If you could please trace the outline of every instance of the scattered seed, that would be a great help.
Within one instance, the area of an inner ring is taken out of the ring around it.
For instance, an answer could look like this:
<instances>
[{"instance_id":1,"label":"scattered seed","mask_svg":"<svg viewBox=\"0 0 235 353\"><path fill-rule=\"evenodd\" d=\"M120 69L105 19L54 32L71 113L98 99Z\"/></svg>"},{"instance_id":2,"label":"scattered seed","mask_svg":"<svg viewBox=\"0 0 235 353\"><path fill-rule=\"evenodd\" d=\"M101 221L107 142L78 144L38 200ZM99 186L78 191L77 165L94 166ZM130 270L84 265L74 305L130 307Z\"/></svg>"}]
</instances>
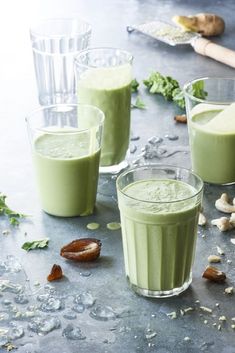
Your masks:
<instances>
[{"instance_id":1,"label":"scattered seed","mask_svg":"<svg viewBox=\"0 0 235 353\"><path fill-rule=\"evenodd\" d=\"M86 227L88 228L86 229L93 230L97 230L100 226L100 224L99 223L91 222L93 223L88 223Z\"/></svg>"},{"instance_id":2,"label":"scattered seed","mask_svg":"<svg viewBox=\"0 0 235 353\"><path fill-rule=\"evenodd\" d=\"M218 325L217 329L220 331L221 331L221 325Z\"/></svg>"},{"instance_id":3,"label":"scattered seed","mask_svg":"<svg viewBox=\"0 0 235 353\"><path fill-rule=\"evenodd\" d=\"M200 309L204 312L208 313L212 313L212 309L209 308L204 306L200 306Z\"/></svg>"},{"instance_id":4,"label":"scattered seed","mask_svg":"<svg viewBox=\"0 0 235 353\"><path fill-rule=\"evenodd\" d=\"M219 317L219 321L224 322L226 321L226 317L223 315Z\"/></svg>"},{"instance_id":5,"label":"scattered seed","mask_svg":"<svg viewBox=\"0 0 235 353\"><path fill-rule=\"evenodd\" d=\"M190 337L186 336L185 338L184 336L184 341L190 341L191 340Z\"/></svg>"},{"instance_id":6,"label":"scattered seed","mask_svg":"<svg viewBox=\"0 0 235 353\"><path fill-rule=\"evenodd\" d=\"M235 329L235 324L232 324L231 327L233 329Z\"/></svg>"},{"instance_id":7,"label":"scattered seed","mask_svg":"<svg viewBox=\"0 0 235 353\"><path fill-rule=\"evenodd\" d=\"M107 228L110 230L119 230L121 228L121 224L118 222L111 222L107 224Z\"/></svg>"},{"instance_id":8,"label":"scattered seed","mask_svg":"<svg viewBox=\"0 0 235 353\"><path fill-rule=\"evenodd\" d=\"M217 323L213 323L212 326L216 327L217 325Z\"/></svg>"},{"instance_id":9,"label":"scattered seed","mask_svg":"<svg viewBox=\"0 0 235 353\"><path fill-rule=\"evenodd\" d=\"M217 251L219 255L225 255L225 253L219 246L215 247L217 248Z\"/></svg>"},{"instance_id":10,"label":"scattered seed","mask_svg":"<svg viewBox=\"0 0 235 353\"><path fill-rule=\"evenodd\" d=\"M220 306L220 303L216 303L215 306L218 307Z\"/></svg>"},{"instance_id":11,"label":"scattered seed","mask_svg":"<svg viewBox=\"0 0 235 353\"><path fill-rule=\"evenodd\" d=\"M228 259L227 262L229 264L233 263L232 262L232 261Z\"/></svg>"},{"instance_id":12,"label":"scattered seed","mask_svg":"<svg viewBox=\"0 0 235 353\"><path fill-rule=\"evenodd\" d=\"M9 235L10 234L10 230L8 229L6 229L2 231L2 234L5 235Z\"/></svg>"},{"instance_id":13,"label":"scattered seed","mask_svg":"<svg viewBox=\"0 0 235 353\"><path fill-rule=\"evenodd\" d=\"M231 243L235 245L235 238L231 238L233 239L230 239Z\"/></svg>"},{"instance_id":14,"label":"scattered seed","mask_svg":"<svg viewBox=\"0 0 235 353\"><path fill-rule=\"evenodd\" d=\"M196 304L200 304L200 300L196 300L195 302Z\"/></svg>"},{"instance_id":15,"label":"scattered seed","mask_svg":"<svg viewBox=\"0 0 235 353\"><path fill-rule=\"evenodd\" d=\"M224 293L230 295L234 293L234 289L232 286L230 287L225 288Z\"/></svg>"},{"instance_id":16,"label":"scattered seed","mask_svg":"<svg viewBox=\"0 0 235 353\"><path fill-rule=\"evenodd\" d=\"M40 286L40 282L36 281L35 283L34 281L34 286Z\"/></svg>"},{"instance_id":17,"label":"scattered seed","mask_svg":"<svg viewBox=\"0 0 235 353\"><path fill-rule=\"evenodd\" d=\"M150 339L154 338L157 334L156 332L151 332L153 333L149 333L145 335L146 339Z\"/></svg>"},{"instance_id":18,"label":"scattered seed","mask_svg":"<svg viewBox=\"0 0 235 353\"><path fill-rule=\"evenodd\" d=\"M177 315L175 311L174 312L168 313L167 314L168 317L172 319L176 319L177 317Z\"/></svg>"},{"instance_id":19,"label":"scattered seed","mask_svg":"<svg viewBox=\"0 0 235 353\"><path fill-rule=\"evenodd\" d=\"M216 255L210 255L208 258L208 262L211 263L217 263L221 262L221 257Z\"/></svg>"}]
</instances>

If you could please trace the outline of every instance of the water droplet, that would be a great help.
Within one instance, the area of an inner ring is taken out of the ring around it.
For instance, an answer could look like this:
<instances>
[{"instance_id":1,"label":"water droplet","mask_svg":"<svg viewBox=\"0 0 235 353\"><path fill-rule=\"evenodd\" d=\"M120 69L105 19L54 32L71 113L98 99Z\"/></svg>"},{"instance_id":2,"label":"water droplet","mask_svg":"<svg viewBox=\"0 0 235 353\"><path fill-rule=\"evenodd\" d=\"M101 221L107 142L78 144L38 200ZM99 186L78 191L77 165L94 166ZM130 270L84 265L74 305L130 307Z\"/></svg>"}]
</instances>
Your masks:
<instances>
[{"instance_id":1,"label":"water droplet","mask_svg":"<svg viewBox=\"0 0 235 353\"><path fill-rule=\"evenodd\" d=\"M78 317L77 316L74 312L70 311L66 312L63 316L65 319L70 320L74 320Z\"/></svg>"},{"instance_id":2,"label":"water droplet","mask_svg":"<svg viewBox=\"0 0 235 353\"><path fill-rule=\"evenodd\" d=\"M62 303L58 298L50 297L49 299L43 302L42 303L39 308L41 311L46 312L54 312L60 309L62 309Z\"/></svg>"},{"instance_id":3,"label":"water droplet","mask_svg":"<svg viewBox=\"0 0 235 353\"><path fill-rule=\"evenodd\" d=\"M48 317L42 317L34 318L28 325L29 330L30 330L37 333L38 334L47 334L52 331L56 329L60 328L61 324L59 319L58 318L54 316L55 317L46 316Z\"/></svg>"},{"instance_id":4,"label":"water droplet","mask_svg":"<svg viewBox=\"0 0 235 353\"><path fill-rule=\"evenodd\" d=\"M20 294L14 298L15 303L20 304L27 304L29 301L27 297L23 294Z\"/></svg>"},{"instance_id":5,"label":"water droplet","mask_svg":"<svg viewBox=\"0 0 235 353\"><path fill-rule=\"evenodd\" d=\"M87 308L91 307L93 306L95 302L95 298L92 296L91 292L87 291L86 292L82 292L82 293L74 297L74 303L81 304L82 304Z\"/></svg>"},{"instance_id":6,"label":"water droplet","mask_svg":"<svg viewBox=\"0 0 235 353\"><path fill-rule=\"evenodd\" d=\"M4 335L2 336L0 336L0 347L1 347L7 344L8 342L8 337Z\"/></svg>"},{"instance_id":7,"label":"water droplet","mask_svg":"<svg viewBox=\"0 0 235 353\"><path fill-rule=\"evenodd\" d=\"M92 230L97 230L100 226L100 224L98 223L92 222L94 223L92 223L87 224L86 228L87 226L87 229Z\"/></svg>"},{"instance_id":8,"label":"water droplet","mask_svg":"<svg viewBox=\"0 0 235 353\"><path fill-rule=\"evenodd\" d=\"M76 312L79 313L83 313L85 310L85 306L82 304L77 304L75 305L74 305L72 309Z\"/></svg>"},{"instance_id":9,"label":"water droplet","mask_svg":"<svg viewBox=\"0 0 235 353\"><path fill-rule=\"evenodd\" d=\"M169 140L174 141L179 139L179 136L178 135L168 134L164 136L166 137L164 138L167 138Z\"/></svg>"},{"instance_id":10,"label":"water droplet","mask_svg":"<svg viewBox=\"0 0 235 353\"><path fill-rule=\"evenodd\" d=\"M137 146L135 145L131 145L130 148L130 153L134 154L136 152L137 148Z\"/></svg>"},{"instance_id":11,"label":"water droplet","mask_svg":"<svg viewBox=\"0 0 235 353\"><path fill-rule=\"evenodd\" d=\"M106 306L98 305L90 312L90 316L94 319L101 321L105 321L112 320L116 319L117 316L113 309L109 306Z\"/></svg>"},{"instance_id":12,"label":"water droplet","mask_svg":"<svg viewBox=\"0 0 235 353\"><path fill-rule=\"evenodd\" d=\"M12 302L10 300L6 299L3 300L3 305L8 306L12 304Z\"/></svg>"},{"instance_id":13,"label":"water droplet","mask_svg":"<svg viewBox=\"0 0 235 353\"><path fill-rule=\"evenodd\" d=\"M107 228L110 230L118 230L122 227L121 226L120 222L111 222L107 224Z\"/></svg>"},{"instance_id":14,"label":"water droplet","mask_svg":"<svg viewBox=\"0 0 235 353\"><path fill-rule=\"evenodd\" d=\"M140 139L140 136L136 135L135 136L131 136L130 140L132 141L136 141Z\"/></svg>"},{"instance_id":15,"label":"water droplet","mask_svg":"<svg viewBox=\"0 0 235 353\"><path fill-rule=\"evenodd\" d=\"M82 334L82 333L80 328L71 324L68 324L64 330L63 329L62 336L63 336L70 340L83 340L87 338Z\"/></svg>"},{"instance_id":16,"label":"water droplet","mask_svg":"<svg viewBox=\"0 0 235 353\"><path fill-rule=\"evenodd\" d=\"M87 271L80 272L80 276L84 277L88 277L91 276L91 272L87 270Z\"/></svg>"},{"instance_id":17,"label":"water droplet","mask_svg":"<svg viewBox=\"0 0 235 353\"><path fill-rule=\"evenodd\" d=\"M11 323L12 326L9 331L8 335L8 339L10 340L14 340L20 338L24 336L24 330L22 326L18 326L13 323Z\"/></svg>"},{"instance_id":18,"label":"water droplet","mask_svg":"<svg viewBox=\"0 0 235 353\"><path fill-rule=\"evenodd\" d=\"M156 136L152 136L152 137L148 139L148 142L153 145L161 143L163 140L161 137Z\"/></svg>"}]
</instances>

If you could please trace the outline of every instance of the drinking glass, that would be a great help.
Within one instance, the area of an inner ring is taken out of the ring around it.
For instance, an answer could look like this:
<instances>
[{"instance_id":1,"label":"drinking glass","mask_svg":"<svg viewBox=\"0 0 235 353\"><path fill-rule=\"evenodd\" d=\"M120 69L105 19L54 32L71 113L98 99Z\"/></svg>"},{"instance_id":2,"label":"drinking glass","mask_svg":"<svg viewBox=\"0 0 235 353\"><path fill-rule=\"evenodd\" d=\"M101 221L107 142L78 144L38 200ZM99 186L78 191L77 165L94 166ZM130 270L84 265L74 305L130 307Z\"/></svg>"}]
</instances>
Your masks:
<instances>
[{"instance_id":1,"label":"drinking glass","mask_svg":"<svg viewBox=\"0 0 235 353\"><path fill-rule=\"evenodd\" d=\"M104 131L102 140L101 161L101 165L100 172L109 173L117 173L128 165L125 159L129 144L130 124L131 92L132 70L132 56L129 52L115 48L92 48L80 52L75 59L75 63L77 82L78 102L82 103L95 105L103 111L105 115Z\"/></svg>"},{"instance_id":2,"label":"drinking glass","mask_svg":"<svg viewBox=\"0 0 235 353\"><path fill-rule=\"evenodd\" d=\"M63 217L82 216L92 214L95 205L97 188L102 130L104 119L104 115L102 111L95 107L87 105L66 104L43 107L31 113L26 119L31 146L37 181L43 210L51 215Z\"/></svg>"},{"instance_id":3,"label":"drinking glass","mask_svg":"<svg viewBox=\"0 0 235 353\"><path fill-rule=\"evenodd\" d=\"M172 166L152 164L138 167L123 172L117 179L118 202L121 216L122 236L125 266L126 275L133 290L144 296L160 298L176 295L187 289L192 280L192 268L196 246L198 218L202 199L203 181L188 169Z\"/></svg>"},{"instance_id":4,"label":"drinking glass","mask_svg":"<svg viewBox=\"0 0 235 353\"><path fill-rule=\"evenodd\" d=\"M74 64L74 58L80 50L87 48L90 42L91 30L91 25L82 20L75 18L54 18L52 19L46 19L32 25L30 29L30 34L34 60L34 64L38 91L39 101L41 105L46 105L66 103L76 103L76 98Z\"/></svg>"},{"instance_id":5,"label":"drinking glass","mask_svg":"<svg viewBox=\"0 0 235 353\"><path fill-rule=\"evenodd\" d=\"M235 182L235 165L234 161L235 141L235 79L207 77L197 79L187 83L184 87L188 124L189 138L191 151L192 169L206 182L214 184L229 184ZM200 99L195 96L199 89L205 95L205 99Z\"/></svg>"}]
</instances>

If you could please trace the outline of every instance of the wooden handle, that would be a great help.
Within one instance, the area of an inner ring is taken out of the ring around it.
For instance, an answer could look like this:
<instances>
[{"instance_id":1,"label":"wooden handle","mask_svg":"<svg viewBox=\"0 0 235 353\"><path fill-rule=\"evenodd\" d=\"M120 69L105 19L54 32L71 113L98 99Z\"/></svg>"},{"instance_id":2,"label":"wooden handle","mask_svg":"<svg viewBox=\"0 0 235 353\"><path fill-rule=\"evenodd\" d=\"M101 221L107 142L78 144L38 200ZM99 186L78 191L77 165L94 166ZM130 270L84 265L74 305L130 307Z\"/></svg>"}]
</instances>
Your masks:
<instances>
[{"instance_id":1,"label":"wooden handle","mask_svg":"<svg viewBox=\"0 0 235 353\"><path fill-rule=\"evenodd\" d=\"M192 44L193 47L195 51L196 52L202 55L207 56L218 61L234 68L235 68L235 51L229 49L221 46L210 41L204 38L197 38Z\"/></svg>"}]
</instances>

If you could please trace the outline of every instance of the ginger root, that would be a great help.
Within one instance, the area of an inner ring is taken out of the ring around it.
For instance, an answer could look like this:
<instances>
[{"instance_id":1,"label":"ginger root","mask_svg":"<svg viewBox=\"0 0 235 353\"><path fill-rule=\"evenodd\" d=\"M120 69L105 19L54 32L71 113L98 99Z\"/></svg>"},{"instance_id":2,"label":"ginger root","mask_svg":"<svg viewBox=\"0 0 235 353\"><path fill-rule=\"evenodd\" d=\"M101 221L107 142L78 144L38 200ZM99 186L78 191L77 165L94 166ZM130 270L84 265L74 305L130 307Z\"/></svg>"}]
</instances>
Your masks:
<instances>
[{"instance_id":1,"label":"ginger root","mask_svg":"<svg viewBox=\"0 0 235 353\"><path fill-rule=\"evenodd\" d=\"M209 13L200 13L193 16L179 16L177 15L172 18L173 22L174 22L178 25L183 28L184 31L191 31L199 33L203 36L207 37L219 35L223 33L225 29L225 23L222 17Z\"/></svg>"}]
</instances>

